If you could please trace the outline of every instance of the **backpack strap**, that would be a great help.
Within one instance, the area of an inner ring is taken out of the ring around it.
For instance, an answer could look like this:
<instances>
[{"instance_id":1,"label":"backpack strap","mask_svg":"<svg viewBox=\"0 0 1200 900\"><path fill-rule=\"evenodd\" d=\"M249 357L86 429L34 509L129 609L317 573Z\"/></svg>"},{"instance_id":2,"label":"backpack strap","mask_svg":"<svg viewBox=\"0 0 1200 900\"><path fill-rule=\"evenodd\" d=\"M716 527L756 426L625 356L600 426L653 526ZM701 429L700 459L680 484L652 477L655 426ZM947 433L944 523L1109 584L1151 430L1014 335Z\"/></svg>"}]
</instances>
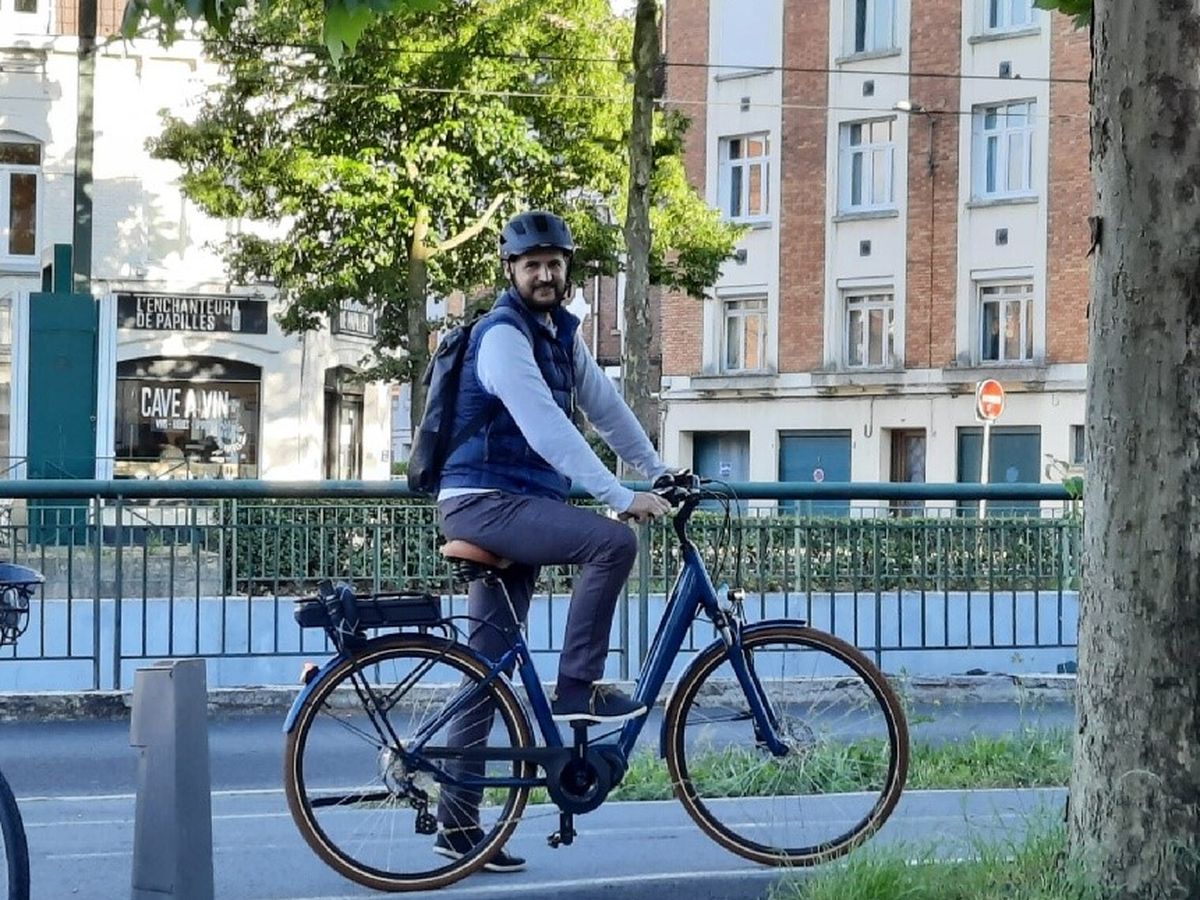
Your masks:
<instances>
[{"instance_id":1,"label":"backpack strap","mask_svg":"<svg viewBox=\"0 0 1200 900\"><path fill-rule=\"evenodd\" d=\"M493 398L493 402L482 407L463 427L458 433L453 435L446 449L445 460L451 455L471 437L478 432L495 413L500 402L498 398ZM525 321L517 311L502 307L497 307L488 314L497 316L496 321L511 324L524 334L532 347L534 338Z\"/></svg>"}]
</instances>

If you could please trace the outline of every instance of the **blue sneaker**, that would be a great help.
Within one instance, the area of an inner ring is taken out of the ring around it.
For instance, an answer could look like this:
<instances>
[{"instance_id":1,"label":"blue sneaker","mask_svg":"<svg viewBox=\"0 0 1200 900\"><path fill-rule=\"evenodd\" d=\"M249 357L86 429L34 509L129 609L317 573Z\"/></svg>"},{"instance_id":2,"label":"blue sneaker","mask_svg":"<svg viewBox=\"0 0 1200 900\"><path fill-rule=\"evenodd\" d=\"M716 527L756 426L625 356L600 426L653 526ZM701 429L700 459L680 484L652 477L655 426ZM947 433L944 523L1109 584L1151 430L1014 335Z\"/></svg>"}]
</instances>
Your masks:
<instances>
[{"instance_id":1,"label":"blue sneaker","mask_svg":"<svg viewBox=\"0 0 1200 900\"><path fill-rule=\"evenodd\" d=\"M639 717L647 712L646 705L635 701L613 686L596 684L585 690L568 694L560 698L556 694L552 699L552 718L557 721L574 722L617 723Z\"/></svg>"}]
</instances>

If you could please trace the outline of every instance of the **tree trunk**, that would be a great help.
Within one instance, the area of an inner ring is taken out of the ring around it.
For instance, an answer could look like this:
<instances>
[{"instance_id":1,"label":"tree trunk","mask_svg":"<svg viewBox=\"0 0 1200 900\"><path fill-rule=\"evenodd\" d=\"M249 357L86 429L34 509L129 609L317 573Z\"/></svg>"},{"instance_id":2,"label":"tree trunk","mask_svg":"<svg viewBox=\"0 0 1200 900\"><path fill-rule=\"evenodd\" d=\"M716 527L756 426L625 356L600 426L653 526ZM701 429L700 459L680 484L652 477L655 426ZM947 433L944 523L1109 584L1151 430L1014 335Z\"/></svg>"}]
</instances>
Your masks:
<instances>
[{"instance_id":1,"label":"tree trunk","mask_svg":"<svg viewBox=\"0 0 1200 900\"><path fill-rule=\"evenodd\" d=\"M1078 730L1070 802L1071 845L1120 898L1200 898L1200 415L1200 20L1200 8L1191 0L1132 3L1127 0L1096 0L1093 39L1092 157L1101 229L1092 285L1083 587L1079 634Z\"/></svg>"},{"instance_id":2,"label":"tree trunk","mask_svg":"<svg viewBox=\"0 0 1200 900\"><path fill-rule=\"evenodd\" d=\"M427 313L428 269L429 251L426 241L428 233L428 213L421 209L415 218L409 255L407 294L407 348L409 357L411 397L410 419L413 435L417 431L426 403L426 387L423 381L423 376L429 360L429 331Z\"/></svg>"},{"instance_id":3,"label":"tree trunk","mask_svg":"<svg viewBox=\"0 0 1200 900\"><path fill-rule=\"evenodd\" d=\"M659 57L658 0L638 0L635 23L633 57L635 69L633 109L629 148L630 164L628 200L624 230L627 255L627 273L624 302L625 318L622 359L622 381L624 396L648 435L657 444L658 421L651 393L658 388L650 384L650 353L652 338L649 295L649 264L651 243L650 212L650 181L653 165L654 78Z\"/></svg>"}]
</instances>

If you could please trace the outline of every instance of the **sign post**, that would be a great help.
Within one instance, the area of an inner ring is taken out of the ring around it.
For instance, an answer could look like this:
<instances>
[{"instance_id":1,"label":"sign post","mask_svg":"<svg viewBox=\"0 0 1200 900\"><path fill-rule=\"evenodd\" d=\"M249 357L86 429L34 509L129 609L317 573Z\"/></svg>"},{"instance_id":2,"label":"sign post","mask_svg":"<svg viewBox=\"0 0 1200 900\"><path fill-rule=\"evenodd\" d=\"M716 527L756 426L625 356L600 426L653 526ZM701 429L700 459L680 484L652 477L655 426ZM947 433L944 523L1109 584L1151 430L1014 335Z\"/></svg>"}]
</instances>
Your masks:
<instances>
[{"instance_id":1,"label":"sign post","mask_svg":"<svg viewBox=\"0 0 1200 900\"><path fill-rule=\"evenodd\" d=\"M1005 405L1005 392L1001 384L996 379L987 379L977 384L975 399L977 420L983 421L983 441L981 455L981 484L989 484L990 450L990 433L992 424L1003 412ZM981 519L986 516L986 499L980 499L979 514Z\"/></svg>"}]
</instances>

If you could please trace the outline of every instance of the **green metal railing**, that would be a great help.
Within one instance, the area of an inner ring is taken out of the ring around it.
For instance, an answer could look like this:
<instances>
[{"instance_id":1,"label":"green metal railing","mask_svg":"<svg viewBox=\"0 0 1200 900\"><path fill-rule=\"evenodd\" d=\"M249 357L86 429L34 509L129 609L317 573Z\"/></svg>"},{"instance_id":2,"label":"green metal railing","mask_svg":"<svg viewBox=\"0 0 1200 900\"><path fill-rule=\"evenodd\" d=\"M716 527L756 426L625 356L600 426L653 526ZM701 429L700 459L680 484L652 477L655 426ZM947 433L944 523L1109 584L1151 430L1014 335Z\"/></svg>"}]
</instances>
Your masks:
<instances>
[{"instance_id":1,"label":"green metal railing","mask_svg":"<svg viewBox=\"0 0 1200 900\"><path fill-rule=\"evenodd\" d=\"M326 652L323 636L301 632L291 618L291 604L323 578L351 580L362 591L422 587L448 596L452 612L464 612L466 603L439 554L436 508L411 496L401 482L59 481L5 481L0 487L10 518L0 524L0 557L41 569L48 577L29 632L11 655L52 674L32 682L59 684L68 668L73 687L115 687L129 683L130 667L147 659L194 654L222 661L214 682L251 684L279 679L277 662ZM733 484L742 512L729 532L719 511L697 512L690 534L705 554L715 581L737 582L748 591L754 616L798 615L845 636L887 663L891 654L933 650L1022 652L1071 649L1074 644L1074 598L1079 576L1080 521L1074 501L1058 485ZM640 528L641 556L618 611L611 660L615 675L629 677L646 651L676 568L674 535L664 522ZM573 573L566 567L545 569L528 629L536 653L556 653ZM851 501L847 515L833 516L781 514L770 501L812 502ZM980 521L964 504L987 498L990 516ZM693 645L706 644L712 633L702 628ZM0 659L0 690L11 667ZM1032 502L1034 507L1005 512L1005 506Z\"/></svg>"}]
</instances>

